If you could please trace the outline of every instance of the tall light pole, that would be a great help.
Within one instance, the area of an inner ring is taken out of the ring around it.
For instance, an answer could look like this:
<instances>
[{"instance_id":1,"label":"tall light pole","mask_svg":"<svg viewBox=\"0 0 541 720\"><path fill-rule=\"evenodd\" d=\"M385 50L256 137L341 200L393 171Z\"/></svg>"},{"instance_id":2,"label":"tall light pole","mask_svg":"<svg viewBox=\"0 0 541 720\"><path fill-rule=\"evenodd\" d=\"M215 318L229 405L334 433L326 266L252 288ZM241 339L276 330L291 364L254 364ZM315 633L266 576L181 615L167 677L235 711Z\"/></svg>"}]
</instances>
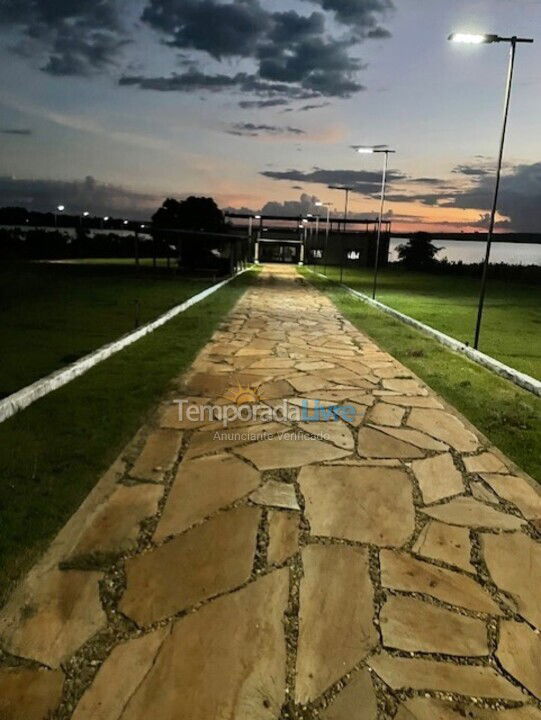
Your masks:
<instances>
[{"instance_id":1,"label":"tall light pole","mask_svg":"<svg viewBox=\"0 0 541 720\"><path fill-rule=\"evenodd\" d=\"M494 195L490 218L483 269L474 341L474 348L478 350L486 293L486 288L491 249L494 232L500 185L503 159L508 121L516 55L516 48L518 43L525 43L530 44L534 42L533 38L503 37L493 34L476 34L454 33L449 36L449 40L456 43L463 43L473 45L488 44L506 42L510 44L510 54L504 103L503 124L501 135Z\"/></svg>"},{"instance_id":2,"label":"tall light pole","mask_svg":"<svg viewBox=\"0 0 541 720\"><path fill-rule=\"evenodd\" d=\"M344 223L344 234L346 231L348 216L348 211L349 195L352 189L351 187L345 186L333 186L329 185L328 188L335 190L340 190L345 192L345 200ZM342 236L341 245L340 274L340 281L341 283L343 278L344 250L344 241Z\"/></svg>"},{"instance_id":3,"label":"tall light pole","mask_svg":"<svg viewBox=\"0 0 541 720\"><path fill-rule=\"evenodd\" d=\"M306 231L308 237L305 250L305 254L309 257L311 248L313 247L313 225L314 215L311 213L307 213L307 222Z\"/></svg>"},{"instance_id":4,"label":"tall light pole","mask_svg":"<svg viewBox=\"0 0 541 720\"><path fill-rule=\"evenodd\" d=\"M329 240L330 228L330 215L332 203L328 202L326 203L320 202L316 202L316 206L321 207L326 207L327 209L326 230L324 252L324 273L326 276L327 270L327 252Z\"/></svg>"},{"instance_id":5,"label":"tall light pole","mask_svg":"<svg viewBox=\"0 0 541 720\"><path fill-rule=\"evenodd\" d=\"M65 206L63 205L58 205L55 210L54 216L55 224L55 228L59 227L58 226L58 216L57 218L59 211L60 213L63 212L65 210Z\"/></svg>"},{"instance_id":6,"label":"tall light pole","mask_svg":"<svg viewBox=\"0 0 541 720\"><path fill-rule=\"evenodd\" d=\"M315 242L318 246L318 251L319 249L319 235L320 217L319 213L316 213L315 218ZM314 256L314 258L316 261L314 264L317 265L317 261L318 258Z\"/></svg>"},{"instance_id":7,"label":"tall light pole","mask_svg":"<svg viewBox=\"0 0 541 720\"><path fill-rule=\"evenodd\" d=\"M348 218L349 195L353 188L348 186L334 186L329 185L328 188L330 189L344 191L345 193L345 199L344 222L344 233L346 230L346 226Z\"/></svg>"},{"instance_id":8,"label":"tall light pole","mask_svg":"<svg viewBox=\"0 0 541 720\"><path fill-rule=\"evenodd\" d=\"M380 209L378 223L374 269L373 288L372 298L376 300L379 266L380 248L381 242L382 226L386 192L386 187L389 155L397 151L378 146L376 147L358 147L357 152L361 154L384 154L384 161L382 179Z\"/></svg>"}]
</instances>

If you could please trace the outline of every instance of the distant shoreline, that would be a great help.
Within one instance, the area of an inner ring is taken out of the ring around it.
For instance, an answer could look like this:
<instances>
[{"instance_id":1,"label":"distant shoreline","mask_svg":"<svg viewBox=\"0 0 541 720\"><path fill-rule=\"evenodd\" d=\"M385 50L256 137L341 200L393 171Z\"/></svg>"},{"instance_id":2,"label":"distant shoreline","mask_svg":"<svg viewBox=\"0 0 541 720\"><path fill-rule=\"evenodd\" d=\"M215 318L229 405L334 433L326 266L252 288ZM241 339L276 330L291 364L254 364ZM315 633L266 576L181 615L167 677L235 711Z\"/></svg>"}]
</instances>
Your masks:
<instances>
[{"instance_id":1,"label":"distant shoreline","mask_svg":"<svg viewBox=\"0 0 541 720\"><path fill-rule=\"evenodd\" d=\"M503 241L499 238L493 245L491 255L491 263L504 263L512 265L541 265L541 244ZM477 240L460 241L452 238L443 238L438 236L432 240L434 245L442 249L436 259L441 260L446 257L451 262L462 262L466 264L475 264L483 261L486 247L486 240L481 239ZM391 238L389 259L393 261L397 259L396 250L398 245L408 242L408 236Z\"/></svg>"}]
</instances>

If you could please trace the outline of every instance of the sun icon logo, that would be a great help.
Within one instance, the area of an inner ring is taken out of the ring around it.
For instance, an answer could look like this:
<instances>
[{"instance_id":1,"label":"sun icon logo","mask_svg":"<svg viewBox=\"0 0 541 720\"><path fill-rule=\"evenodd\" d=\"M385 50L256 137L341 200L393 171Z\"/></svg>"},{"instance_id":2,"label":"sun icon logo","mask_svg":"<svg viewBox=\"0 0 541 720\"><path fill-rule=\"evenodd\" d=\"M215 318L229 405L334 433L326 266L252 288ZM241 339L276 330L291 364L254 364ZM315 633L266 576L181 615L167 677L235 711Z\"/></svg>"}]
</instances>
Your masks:
<instances>
[{"instance_id":1,"label":"sun icon logo","mask_svg":"<svg viewBox=\"0 0 541 720\"><path fill-rule=\"evenodd\" d=\"M225 398L238 406L249 405L255 405L260 402L260 398L256 389L249 386L244 386L238 383L237 387L230 387L224 395Z\"/></svg>"}]
</instances>

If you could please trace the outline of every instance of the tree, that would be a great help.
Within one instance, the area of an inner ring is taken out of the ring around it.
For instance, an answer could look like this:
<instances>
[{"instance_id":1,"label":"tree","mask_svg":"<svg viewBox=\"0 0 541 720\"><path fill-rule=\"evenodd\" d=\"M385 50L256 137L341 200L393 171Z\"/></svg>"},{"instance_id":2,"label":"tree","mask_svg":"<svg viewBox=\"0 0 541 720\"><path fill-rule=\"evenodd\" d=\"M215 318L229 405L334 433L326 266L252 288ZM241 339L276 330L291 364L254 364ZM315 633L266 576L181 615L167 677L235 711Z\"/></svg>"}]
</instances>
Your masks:
<instances>
[{"instance_id":1,"label":"tree","mask_svg":"<svg viewBox=\"0 0 541 720\"><path fill-rule=\"evenodd\" d=\"M166 199L161 207L152 218L154 225L160 228L182 229L195 231L218 232L223 232L226 226L224 216L212 198L190 196L186 200L180 201L170 198Z\"/></svg>"},{"instance_id":2,"label":"tree","mask_svg":"<svg viewBox=\"0 0 541 720\"><path fill-rule=\"evenodd\" d=\"M424 269L432 267L436 261L436 256L442 248L437 248L432 242L432 236L424 232L418 232L410 237L407 244L398 246L397 250L398 254L399 260L404 266L410 269Z\"/></svg>"}]
</instances>

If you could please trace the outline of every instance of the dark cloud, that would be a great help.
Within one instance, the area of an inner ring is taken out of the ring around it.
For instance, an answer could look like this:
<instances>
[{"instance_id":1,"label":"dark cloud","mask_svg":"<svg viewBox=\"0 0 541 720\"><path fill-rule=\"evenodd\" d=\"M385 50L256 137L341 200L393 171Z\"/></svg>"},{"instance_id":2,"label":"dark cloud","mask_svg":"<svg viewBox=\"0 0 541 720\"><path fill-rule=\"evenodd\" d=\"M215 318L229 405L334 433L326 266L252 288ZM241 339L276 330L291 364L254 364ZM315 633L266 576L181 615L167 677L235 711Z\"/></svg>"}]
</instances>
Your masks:
<instances>
[{"instance_id":1,"label":"dark cloud","mask_svg":"<svg viewBox=\"0 0 541 720\"><path fill-rule=\"evenodd\" d=\"M114 62L122 48L128 40L123 25L119 0L4 0L0 5L0 25L15 27L19 35L12 49L21 55L44 57L43 70L54 75L89 75L105 68Z\"/></svg>"},{"instance_id":2,"label":"dark cloud","mask_svg":"<svg viewBox=\"0 0 541 720\"><path fill-rule=\"evenodd\" d=\"M382 27L377 27L371 30L366 33L366 37L370 39L388 39L393 36L389 31Z\"/></svg>"},{"instance_id":3,"label":"dark cloud","mask_svg":"<svg viewBox=\"0 0 541 720\"><path fill-rule=\"evenodd\" d=\"M410 183L430 185L441 186L445 185L446 181L440 178L428 177L421 177L417 178L410 178L409 181Z\"/></svg>"},{"instance_id":4,"label":"dark cloud","mask_svg":"<svg viewBox=\"0 0 541 720\"><path fill-rule=\"evenodd\" d=\"M464 225L475 225L486 228L488 224L487 212L492 208L495 179L493 170L488 167L478 167L467 165L461 165L452 172L469 177L469 181L465 180L454 184L441 180L433 179L435 184L441 182L440 188L424 193L397 192L388 194L389 202L415 202L434 207L468 210L478 210L481 215L480 220L476 223L469 221ZM538 232L541 225L541 162L528 165L523 164L509 168L502 178L497 212L505 219L498 223L498 227L505 228L518 232ZM408 183L426 181L427 178L408 179Z\"/></svg>"},{"instance_id":5,"label":"dark cloud","mask_svg":"<svg viewBox=\"0 0 541 720\"><path fill-rule=\"evenodd\" d=\"M0 177L0 206L23 206L30 210L49 212L60 202L65 205L68 213L80 213L87 210L97 215L126 215L130 217L146 219L161 203L163 198L149 194L140 193L121 186L103 183L91 177L74 181L41 180L6 177Z\"/></svg>"},{"instance_id":6,"label":"dark cloud","mask_svg":"<svg viewBox=\"0 0 541 720\"><path fill-rule=\"evenodd\" d=\"M271 17L256 0L241 0L224 4L211 0L151 0L142 15L143 21L165 34L170 45L179 48L199 50L207 53L218 60L228 56L248 57L254 54L261 35L267 31L271 23Z\"/></svg>"},{"instance_id":7,"label":"dark cloud","mask_svg":"<svg viewBox=\"0 0 541 720\"><path fill-rule=\"evenodd\" d=\"M520 232L538 232L541 225L541 161L528 165L523 164L515 167L502 177L498 208L499 214L509 219L509 226L512 230ZM479 177L472 187L462 190L458 190L453 194L447 196L442 204L446 207L466 209L478 209L482 211L490 210L493 198L495 177L483 175Z\"/></svg>"},{"instance_id":8,"label":"dark cloud","mask_svg":"<svg viewBox=\"0 0 541 720\"><path fill-rule=\"evenodd\" d=\"M332 104L329 102L322 102L324 103L308 104L297 108L293 107L289 107L283 110L282 113L305 112L311 111L313 110L330 106Z\"/></svg>"},{"instance_id":9,"label":"dark cloud","mask_svg":"<svg viewBox=\"0 0 541 720\"><path fill-rule=\"evenodd\" d=\"M309 16L303 16L294 11L279 13L272 14L273 27L271 31L268 35L268 40L272 43L287 47L298 41L323 34L325 27L325 19L323 14L314 12Z\"/></svg>"},{"instance_id":10,"label":"dark cloud","mask_svg":"<svg viewBox=\"0 0 541 720\"><path fill-rule=\"evenodd\" d=\"M284 98L278 98L274 99L265 100L247 101L241 101L238 103L239 107L245 109L264 108L282 106L287 105L289 101Z\"/></svg>"},{"instance_id":11,"label":"dark cloud","mask_svg":"<svg viewBox=\"0 0 541 720\"><path fill-rule=\"evenodd\" d=\"M124 76L120 78L119 84L124 86L131 85L146 89L164 92L190 92L202 90L206 91L217 92L233 88L239 85L238 75L232 77L225 75L209 75L192 69L184 73L178 74L174 74L168 77L145 77L140 75L132 76Z\"/></svg>"},{"instance_id":12,"label":"dark cloud","mask_svg":"<svg viewBox=\"0 0 541 720\"><path fill-rule=\"evenodd\" d=\"M21 136L28 136L32 135L32 130L25 128L2 128L0 131L1 134Z\"/></svg>"},{"instance_id":13,"label":"dark cloud","mask_svg":"<svg viewBox=\"0 0 541 720\"><path fill-rule=\"evenodd\" d=\"M233 58L247 58L255 63L254 80L285 83L291 87L283 92L283 98L291 98L294 86L299 93L294 97L348 97L364 88L356 76L363 66L352 53L353 44L363 38L388 36L379 23L391 6L391 0L314 0L321 10L304 15L293 10L276 11L271 0L143 0L141 21L160 34L163 42L176 50L181 64L191 73L208 74L203 64L206 56L219 62ZM11 49L27 57L43 58L42 69L51 74L89 76L117 62L126 43L130 42L133 30L128 31L126 0L0 0L0 24L15 29L15 41ZM176 74L168 78L145 77L142 73L137 84L144 89L186 89L190 85L179 82ZM350 38L333 37L325 23L330 16L351 27ZM238 88L243 93L258 92L244 85ZM211 84L194 85L195 89L213 89ZM217 76L227 75L225 71L218 71ZM232 84L239 85L232 75Z\"/></svg>"},{"instance_id":14,"label":"dark cloud","mask_svg":"<svg viewBox=\"0 0 541 720\"><path fill-rule=\"evenodd\" d=\"M294 10L276 11L271 0L143 0L141 21L161 35L163 43L175 49L185 72L161 77L148 77L140 71L126 74L120 83L148 89L189 91L214 90L218 87L236 87L239 92L256 95L252 102L273 97L306 99L320 97L348 97L364 89L357 76L363 66L353 53L353 45L363 37L384 37L386 33L377 22L391 6L389 0L315 0L322 10L303 15ZM16 40L11 49L25 56L43 58L42 69L51 74L89 76L116 63L125 44L131 41L132 30L128 33L125 0L0 0L0 24L14 29ZM256 67L241 81L239 76L220 69L212 76L205 65L205 56L220 62L241 58L251 60ZM349 37L334 38L325 24L330 15L355 30ZM269 88L269 84L283 84L282 90Z\"/></svg>"},{"instance_id":15,"label":"dark cloud","mask_svg":"<svg viewBox=\"0 0 541 720\"><path fill-rule=\"evenodd\" d=\"M266 46L260 50L260 65L259 70L261 77L267 80L298 84L302 87L327 97L348 97L364 88L354 79L354 75L362 66L359 60L349 55L347 46L341 41L327 40L317 37L303 40L292 47Z\"/></svg>"},{"instance_id":16,"label":"dark cloud","mask_svg":"<svg viewBox=\"0 0 541 720\"><path fill-rule=\"evenodd\" d=\"M301 129L289 126L281 126L262 124L256 124L248 122L243 123L239 122L232 125L230 129L226 132L233 135L251 137L257 137L261 135L268 135L272 136L289 135L298 136L306 133Z\"/></svg>"},{"instance_id":17,"label":"dark cloud","mask_svg":"<svg viewBox=\"0 0 541 720\"><path fill-rule=\"evenodd\" d=\"M356 76L363 66L352 53L352 48L359 37L372 35L382 37L386 34L379 26L376 19L390 7L390 0L346 0L342 9L336 2L320 1L322 9L354 27L355 37L337 39L329 35L325 23L326 15L318 11L305 16L293 10L273 13L271 2L262 3L258 0L233 0L226 2L215 0L150 0L142 15L142 20L162 34L167 44L183 52L192 51L204 53L218 61L229 58L250 58L257 64L257 71L251 76L254 86L259 81L265 83L278 83L285 86L282 91L283 97L349 97L364 88ZM248 83L238 83L240 91L245 93L268 94L268 86L258 91L257 87L250 88ZM157 85L156 78L140 78L139 86L152 89Z\"/></svg>"},{"instance_id":18,"label":"dark cloud","mask_svg":"<svg viewBox=\"0 0 541 720\"><path fill-rule=\"evenodd\" d=\"M319 93L315 91L297 85L284 82L271 81L267 78L262 79L260 75L251 75L240 73L236 76L241 91L250 92L261 97L280 97L290 99L298 99L305 100L319 97Z\"/></svg>"},{"instance_id":19,"label":"dark cloud","mask_svg":"<svg viewBox=\"0 0 541 720\"><path fill-rule=\"evenodd\" d=\"M381 186L381 172L358 170L328 170L317 168L306 172L298 170L278 171L263 171L261 175L276 180L284 180L320 184L327 186L332 185L348 186L355 192L367 195L371 195L378 192ZM389 184L406 179L404 175L392 170L388 174Z\"/></svg>"},{"instance_id":20,"label":"dark cloud","mask_svg":"<svg viewBox=\"0 0 541 720\"><path fill-rule=\"evenodd\" d=\"M299 112L305 112L321 108L327 107L332 103L326 102L322 102L324 103L314 104L308 104L296 109Z\"/></svg>"},{"instance_id":21,"label":"dark cloud","mask_svg":"<svg viewBox=\"0 0 541 720\"><path fill-rule=\"evenodd\" d=\"M219 74L207 74L192 68L183 73L177 73L167 77L147 77L140 75L123 76L119 80L119 84L137 86L143 89L165 92L190 92L199 91L218 92L235 90L239 92L251 93L256 96L268 99L264 101L247 101L239 103L243 108L254 107L267 107L285 105L290 100L318 97L318 93L287 84L262 80L257 76L244 73L238 73L234 76Z\"/></svg>"},{"instance_id":22,"label":"dark cloud","mask_svg":"<svg viewBox=\"0 0 541 720\"><path fill-rule=\"evenodd\" d=\"M122 47L127 44L127 40L111 33L99 31L85 31L82 27L79 31L69 26L58 33L54 45L54 49L42 69L50 74L60 76L87 76L112 64Z\"/></svg>"},{"instance_id":23,"label":"dark cloud","mask_svg":"<svg viewBox=\"0 0 541 720\"><path fill-rule=\"evenodd\" d=\"M493 172L491 169L476 165L472 165L464 164L465 165L460 165L453 169L453 173L462 175L469 176L479 177L489 175Z\"/></svg>"},{"instance_id":24,"label":"dark cloud","mask_svg":"<svg viewBox=\"0 0 541 720\"><path fill-rule=\"evenodd\" d=\"M357 32L363 36L376 38L389 36L388 32L382 29L379 24L380 17L394 9L394 5L392 0L307 0L310 2L319 6L324 10L334 13L335 19L345 25L353 27Z\"/></svg>"}]
</instances>

